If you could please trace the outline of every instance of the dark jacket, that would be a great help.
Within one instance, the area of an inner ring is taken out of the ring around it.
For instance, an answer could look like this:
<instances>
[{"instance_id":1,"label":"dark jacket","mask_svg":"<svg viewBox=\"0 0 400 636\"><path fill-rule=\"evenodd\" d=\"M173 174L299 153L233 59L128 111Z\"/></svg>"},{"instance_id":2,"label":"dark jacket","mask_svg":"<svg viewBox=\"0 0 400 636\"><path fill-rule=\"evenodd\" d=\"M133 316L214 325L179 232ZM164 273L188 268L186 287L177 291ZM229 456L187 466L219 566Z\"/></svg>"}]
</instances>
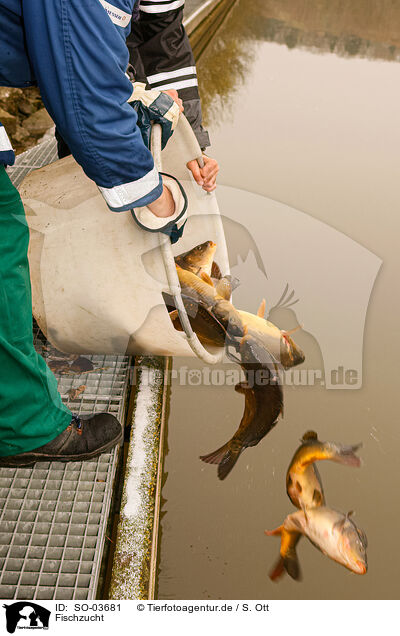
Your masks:
<instances>
[{"instance_id":1,"label":"dark jacket","mask_svg":"<svg viewBox=\"0 0 400 636\"><path fill-rule=\"evenodd\" d=\"M191 46L183 24L183 18L184 0L141 0L139 4L139 10L134 17L135 21L132 25L131 32L127 39L131 62L136 80L147 82L149 88L161 90L176 89L184 104L184 111L195 133L200 145L203 149L210 145L208 133L202 128L202 117L195 62Z\"/></svg>"}]
</instances>

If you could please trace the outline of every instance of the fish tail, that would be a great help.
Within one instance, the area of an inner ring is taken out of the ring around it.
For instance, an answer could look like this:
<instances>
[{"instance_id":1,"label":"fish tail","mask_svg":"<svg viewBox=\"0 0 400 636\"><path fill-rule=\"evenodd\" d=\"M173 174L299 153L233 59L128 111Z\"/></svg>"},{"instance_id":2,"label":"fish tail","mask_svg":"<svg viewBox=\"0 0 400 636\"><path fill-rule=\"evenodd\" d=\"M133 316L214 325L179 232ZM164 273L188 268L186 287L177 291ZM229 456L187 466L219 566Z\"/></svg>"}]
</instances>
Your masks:
<instances>
[{"instance_id":1,"label":"fish tail","mask_svg":"<svg viewBox=\"0 0 400 636\"><path fill-rule=\"evenodd\" d=\"M215 451L207 455L200 456L200 459L205 462L211 464L218 464L218 478L221 480L225 479L236 463L243 449L241 447L233 449L230 446L230 441L223 446Z\"/></svg>"},{"instance_id":2,"label":"fish tail","mask_svg":"<svg viewBox=\"0 0 400 636\"><path fill-rule=\"evenodd\" d=\"M270 531L265 530L265 534L268 536L277 536L282 535L281 550L281 554L268 575L272 581L278 581L283 575L286 570L289 576L295 580L301 580L301 570L295 546L297 543L299 537L297 537L292 541L292 545L285 545L290 535L285 533L284 525L282 525L275 529Z\"/></svg>"},{"instance_id":3,"label":"fish tail","mask_svg":"<svg viewBox=\"0 0 400 636\"><path fill-rule=\"evenodd\" d=\"M264 533L268 536L280 536L282 533L283 529L283 525L282 525L277 528L273 530L265 530Z\"/></svg>"},{"instance_id":4,"label":"fish tail","mask_svg":"<svg viewBox=\"0 0 400 636\"><path fill-rule=\"evenodd\" d=\"M269 577L272 581L276 582L280 580L283 575L284 575L285 571L284 559L283 559L280 555L278 559L269 573Z\"/></svg>"},{"instance_id":5,"label":"fish tail","mask_svg":"<svg viewBox=\"0 0 400 636\"><path fill-rule=\"evenodd\" d=\"M332 459L334 461L341 464L350 466L355 467L360 467L361 463L361 459L355 453L362 445L360 442L359 444L346 446L340 446Z\"/></svg>"},{"instance_id":6,"label":"fish tail","mask_svg":"<svg viewBox=\"0 0 400 636\"><path fill-rule=\"evenodd\" d=\"M288 574L291 578L297 581L301 579L301 572L300 565L295 547L288 550L283 558L283 564L284 568Z\"/></svg>"}]
</instances>

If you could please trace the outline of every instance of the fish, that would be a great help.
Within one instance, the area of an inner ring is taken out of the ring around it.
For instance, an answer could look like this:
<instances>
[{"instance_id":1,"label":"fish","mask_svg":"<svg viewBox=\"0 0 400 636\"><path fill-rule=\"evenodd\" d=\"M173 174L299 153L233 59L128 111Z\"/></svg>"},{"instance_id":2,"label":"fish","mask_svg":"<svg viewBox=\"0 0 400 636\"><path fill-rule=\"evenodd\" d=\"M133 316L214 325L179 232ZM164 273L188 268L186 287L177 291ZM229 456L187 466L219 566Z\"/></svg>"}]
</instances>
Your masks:
<instances>
[{"instance_id":1,"label":"fish","mask_svg":"<svg viewBox=\"0 0 400 636\"><path fill-rule=\"evenodd\" d=\"M323 460L330 460L345 465L356 467L361 466L361 460L355 453L362 445L361 443L354 445L348 446L332 442L320 442L315 431L308 431L302 436L301 444L296 451L290 463L286 477L286 485L287 493L293 505L300 509L321 506L325 505L325 497L320 476L313 462Z\"/></svg>"},{"instance_id":2,"label":"fish","mask_svg":"<svg viewBox=\"0 0 400 636\"><path fill-rule=\"evenodd\" d=\"M290 560L289 575L293 569L293 562L298 563L298 559L296 551L296 544L301 535L305 536L325 555L355 573L361 575L366 574L368 568L366 551L368 544L365 532L356 525L350 517L352 512L345 514L325 506L300 510L287 516L282 525L274 530L264 532L268 536L281 536L280 556L286 566ZM271 578L277 576L277 565L270 574Z\"/></svg>"},{"instance_id":3,"label":"fish","mask_svg":"<svg viewBox=\"0 0 400 636\"><path fill-rule=\"evenodd\" d=\"M210 311L189 297L182 294L181 296L191 325L193 330L197 335L202 344L213 346L221 347L225 346L227 339L226 331L219 321L212 315ZM174 309L168 313L176 330L183 331L180 321L178 311ZM167 305L170 309L174 306L172 297L167 301Z\"/></svg>"},{"instance_id":4,"label":"fish","mask_svg":"<svg viewBox=\"0 0 400 636\"><path fill-rule=\"evenodd\" d=\"M243 325L248 328L248 332L251 333L264 343L264 346L285 369L295 366L304 362L305 358L304 352L297 346L291 337L291 334L301 328L300 326L292 330L288 331L282 330L264 317L266 304L263 298L258 310L257 315L238 309L238 313Z\"/></svg>"},{"instance_id":5,"label":"fish","mask_svg":"<svg viewBox=\"0 0 400 636\"><path fill-rule=\"evenodd\" d=\"M261 303L257 316L235 308L231 302L218 293L212 282L211 277L204 271L199 277L191 271L182 268L176 263L177 271L182 293L191 298L208 309L225 329L231 342L237 345L239 340L244 337L245 329L259 341L272 357L286 369L301 363L305 360L304 354L291 338L289 332L283 331L263 317L265 310L265 300Z\"/></svg>"},{"instance_id":6,"label":"fish","mask_svg":"<svg viewBox=\"0 0 400 636\"><path fill-rule=\"evenodd\" d=\"M176 264L176 268L180 284L182 293L196 301L199 305L203 305L221 323L230 339L241 338L244 336L242 321L235 307L227 300L217 293L214 286L205 281L191 271L185 270Z\"/></svg>"},{"instance_id":7,"label":"fish","mask_svg":"<svg viewBox=\"0 0 400 636\"><path fill-rule=\"evenodd\" d=\"M217 246L214 242L209 240L180 255L175 258L175 263L183 269L190 271L199 277L203 271L209 276L211 276L213 260Z\"/></svg>"},{"instance_id":8,"label":"fish","mask_svg":"<svg viewBox=\"0 0 400 636\"><path fill-rule=\"evenodd\" d=\"M231 439L221 447L209 454L200 456L201 461L211 464L218 464L217 476L220 480L224 480L232 470L241 454L246 448L257 445L277 424L279 415L283 413L283 393L277 365L271 358L266 362L267 354L262 344L253 336L249 334L245 334L240 343L241 365L245 373L246 381L238 383L235 387L236 391L243 394L245 398L244 412L239 427Z\"/></svg>"}]
</instances>

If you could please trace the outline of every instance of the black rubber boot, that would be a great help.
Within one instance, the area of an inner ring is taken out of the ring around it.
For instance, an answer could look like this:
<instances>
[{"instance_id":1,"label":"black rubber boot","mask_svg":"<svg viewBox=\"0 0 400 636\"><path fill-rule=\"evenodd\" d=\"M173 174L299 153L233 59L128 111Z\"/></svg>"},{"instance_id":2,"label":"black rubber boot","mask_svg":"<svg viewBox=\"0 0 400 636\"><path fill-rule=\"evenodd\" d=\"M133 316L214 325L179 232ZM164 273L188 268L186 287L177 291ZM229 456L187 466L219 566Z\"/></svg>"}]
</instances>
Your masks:
<instances>
[{"instance_id":1,"label":"black rubber boot","mask_svg":"<svg viewBox=\"0 0 400 636\"><path fill-rule=\"evenodd\" d=\"M121 425L113 415L105 413L98 413L86 419L73 416L70 425L52 441L34 450L7 457L0 457L0 467L23 467L30 466L39 461L57 461L61 462L74 461L84 461L95 457L109 450L123 440L123 433Z\"/></svg>"}]
</instances>

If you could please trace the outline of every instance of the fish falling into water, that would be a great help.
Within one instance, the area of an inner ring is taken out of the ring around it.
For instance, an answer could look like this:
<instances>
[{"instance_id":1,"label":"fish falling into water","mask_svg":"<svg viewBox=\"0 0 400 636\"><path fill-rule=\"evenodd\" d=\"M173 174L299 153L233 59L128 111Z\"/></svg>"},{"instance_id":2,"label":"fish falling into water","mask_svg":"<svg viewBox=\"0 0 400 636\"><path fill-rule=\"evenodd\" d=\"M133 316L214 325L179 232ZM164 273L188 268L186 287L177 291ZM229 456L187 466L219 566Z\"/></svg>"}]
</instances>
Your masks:
<instances>
[{"instance_id":1,"label":"fish falling into water","mask_svg":"<svg viewBox=\"0 0 400 636\"><path fill-rule=\"evenodd\" d=\"M310 511L327 506L321 479L315 464L316 461L329 460L348 466L358 467L362 464L360 458L354 453L360 448L361 444L348 446L333 442L320 442L315 431L307 431L303 436L302 440L291 461L286 476L286 485L287 493L292 503L308 517ZM296 552L297 545L303 533L299 532L289 525L284 523L278 530L268 534L281 534L281 542L280 557L270 572L269 577L274 581L279 580L285 571L295 580L299 580L301 576L300 567Z\"/></svg>"},{"instance_id":2,"label":"fish falling into water","mask_svg":"<svg viewBox=\"0 0 400 636\"><path fill-rule=\"evenodd\" d=\"M324 505L325 501L321 479L315 465L315 461L330 460L345 465L356 467L361 466L361 459L354 453L360 448L361 444L348 446L332 442L320 442L315 431L307 431L303 436L302 440L291 461L287 472L286 481L287 494L294 505L300 509L304 507L309 508Z\"/></svg>"},{"instance_id":3,"label":"fish falling into water","mask_svg":"<svg viewBox=\"0 0 400 636\"><path fill-rule=\"evenodd\" d=\"M256 315L242 310L237 310L230 301L231 292L237 286L238 280L229 276L222 276L219 268L213 259L215 254L216 246L212 241L207 241L174 258L185 304L185 297L189 298L196 302L199 307L205 308L215 320L216 342L210 337L210 321L208 316L207 336L203 343L221 346L221 326L228 336L229 345L236 343L236 350L239 350L239 342L244 334L244 330L255 336L269 353L286 369L302 363L305 359L304 353L294 342L291 335L298 327L288 332L279 328L264 317L266 305L263 299ZM193 329L202 340L204 334L202 333L204 312L200 312L198 319L192 304L189 316ZM170 316L175 328L182 330L177 313L172 309Z\"/></svg>"},{"instance_id":4,"label":"fish falling into water","mask_svg":"<svg viewBox=\"0 0 400 636\"><path fill-rule=\"evenodd\" d=\"M300 571L296 550L296 545L301 535L305 536L324 554L353 572L362 575L367 572L367 538L364 531L357 527L350 517L352 513L344 514L325 506L301 510L287 516L282 525L274 530L264 532L269 536L281 536L280 554L284 567L293 578L297 578Z\"/></svg>"},{"instance_id":5,"label":"fish falling into water","mask_svg":"<svg viewBox=\"0 0 400 636\"><path fill-rule=\"evenodd\" d=\"M283 396L279 372L280 366L288 368L305 361L304 353L295 345L288 332L283 331L265 319L265 300L261 303L257 316L236 309L229 299L231 294L233 281L229 276L222 277L219 268L213 260L216 244L208 241L175 258L183 302L193 329L203 343L219 346L233 347L241 356L239 362L245 373L246 381L237 385L235 390L245 395L245 404L244 413L239 427L234 436L221 448L200 458L207 463L218 464L218 476L221 480L226 478L245 448L257 445L276 424L279 416L283 411ZM175 328L182 330L177 311L173 309L173 299L165 299ZM264 376L262 382L253 381L258 377Z\"/></svg>"},{"instance_id":6,"label":"fish falling into water","mask_svg":"<svg viewBox=\"0 0 400 636\"><path fill-rule=\"evenodd\" d=\"M246 448L257 445L272 429L277 423L279 415L283 412L283 393L277 366L272 360L266 362L267 355L264 348L253 335L245 335L240 343L241 365L245 373L246 381L235 386L235 390L245 395L245 406L243 416L239 428L231 439L220 448L213 452L199 457L202 461L212 464L218 464L218 476L220 480L225 479L236 463L240 455Z\"/></svg>"}]
</instances>

